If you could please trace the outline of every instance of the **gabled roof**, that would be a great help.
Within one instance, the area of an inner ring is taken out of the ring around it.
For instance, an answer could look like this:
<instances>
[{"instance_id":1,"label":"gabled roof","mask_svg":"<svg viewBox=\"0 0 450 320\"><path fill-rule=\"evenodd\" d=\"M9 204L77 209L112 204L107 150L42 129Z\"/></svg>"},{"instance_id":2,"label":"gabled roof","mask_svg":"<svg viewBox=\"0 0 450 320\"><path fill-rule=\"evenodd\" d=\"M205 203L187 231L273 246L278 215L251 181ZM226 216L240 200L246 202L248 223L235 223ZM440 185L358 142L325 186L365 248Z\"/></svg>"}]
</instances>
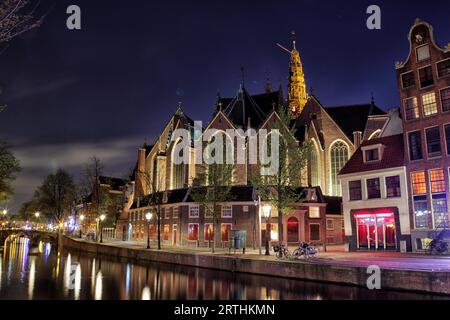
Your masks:
<instances>
[{"instance_id":1,"label":"gabled roof","mask_svg":"<svg viewBox=\"0 0 450 320\"><path fill-rule=\"evenodd\" d=\"M360 147L348 161L338 175L341 175L364 172L383 169L394 168L404 166L404 155L403 134L389 136L371 139L363 142ZM372 145L376 145L381 144L385 147L382 153L381 161L367 162L363 162L363 153L361 148Z\"/></svg>"},{"instance_id":2,"label":"gabled roof","mask_svg":"<svg viewBox=\"0 0 450 320\"><path fill-rule=\"evenodd\" d=\"M341 129L350 140L353 141L353 132L358 131L364 133L367 121L369 116L374 115L386 115L386 112L379 108L374 104L368 103L370 104L364 104L344 106L330 107L324 107L325 110Z\"/></svg>"},{"instance_id":3,"label":"gabled roof","mask_svg":"<svg viewBox=\"0 0 450 320\"><path fill-rule=\"evenodd\" d=\"M250 95L245 87L241 87L234 98L219 98L217 103L219 108L233 123L237 127L245 129L247 128L248 117L250 118L251 128L258 128L260 125L270 113L273 109L278 107L282 101L280 97L280 91L276 91L255 95Z\"/></svg>"}]
</instances>

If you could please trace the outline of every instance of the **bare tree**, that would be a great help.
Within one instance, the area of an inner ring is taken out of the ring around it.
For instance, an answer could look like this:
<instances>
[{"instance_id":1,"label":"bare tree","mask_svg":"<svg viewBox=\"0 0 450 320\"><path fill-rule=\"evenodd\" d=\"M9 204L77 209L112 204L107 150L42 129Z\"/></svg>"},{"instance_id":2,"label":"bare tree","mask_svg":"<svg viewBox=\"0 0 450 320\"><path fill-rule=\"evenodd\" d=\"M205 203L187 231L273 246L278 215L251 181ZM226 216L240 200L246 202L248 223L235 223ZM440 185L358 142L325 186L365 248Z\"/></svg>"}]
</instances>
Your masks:
<instances>
[{"instance_id":1,"label":"bare tree","mask_svg":"<svg viewBox=\"0 0 450 320\"><path fill-rule=\"evenodd\" d=\"M6 43L18 36L41 25L45 16L35 17L39 3L32 0L3 0L0 4L0 44ZM6 48L0 49L0 53Z\"/></svg>"}]
</instances>

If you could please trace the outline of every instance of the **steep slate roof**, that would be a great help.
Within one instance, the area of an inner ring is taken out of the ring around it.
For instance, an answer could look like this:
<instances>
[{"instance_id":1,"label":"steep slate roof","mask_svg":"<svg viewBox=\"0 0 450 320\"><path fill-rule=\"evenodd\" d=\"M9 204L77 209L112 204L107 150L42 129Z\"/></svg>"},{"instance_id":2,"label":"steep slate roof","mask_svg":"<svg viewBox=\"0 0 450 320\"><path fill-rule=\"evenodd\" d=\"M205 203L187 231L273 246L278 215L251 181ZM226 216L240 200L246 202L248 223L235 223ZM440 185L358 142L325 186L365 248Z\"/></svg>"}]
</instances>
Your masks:
<instances>
[{"instance_id":1,"label":"steep slate roof","mask_svg":"<svg viewBox=\"0 0 450 320\"><path fill-rule=\"evenodd\" d=\"M99 176L99 180L100 184L102 184L109 185L113 191L114 190L121 191L122 188L126 186L126 183L124 179L111 177L101 176Z\"/></svg>"},{"instance_id":2,"label":"steep slate roof","mask_svg":"<svg viewBox=\"0 0 450 320\"><path fill-rule=\"evenodd\" d=\"M374 104L361 104L359 105L342 106L332 107L324 107L325 110L341 129L350 140L353 141L353 131L360 131L364 133L367 121L370 115L385 115L386 113Z\"/></svg>"},{"instance_id":3,"label":"steep slate roof","mask_svg":"<svg viewBox=\"0 0 450 320\"><path fill-rule=\"evenodd\" d=\"M326 209L326 214L341 215L342 215L342 197L330 196L323 196L324 202L328 203L327 204Z\"/></svg>"},{"instance_id":4,"label":"steep slate roof","mask_svg":"<svg viewBox=\"0 0 450 320\"><path fill-rule=\"evenodd\" d=\"M219 109L219 104L221 104L221 109L233 123L236 127L240 127L246 130L247 126L248 118L250 118L251 128L258 128L275 106L276 109L282 101L280 101L280 91L275 91L251 96L245 88L239 88L237 95L233 98L219 98L217 103Z\"/></svg>"},{"instance_id":5,"label":"steep slate roof","mask_svg":"<svg viewBox=\"0 0 450 320\"><path fill-rule=\"evenodd\" d=\"M384 169L399 167L404 165L404 157L403 134L377 138L363 142L360 148L352 156L339 173L341 175L362 172ZM363 161L363 155L361 147L375 145L380 144L386 146L382 153L382 158L380 161L365 163Z\"/></svg>"}]
</instances>

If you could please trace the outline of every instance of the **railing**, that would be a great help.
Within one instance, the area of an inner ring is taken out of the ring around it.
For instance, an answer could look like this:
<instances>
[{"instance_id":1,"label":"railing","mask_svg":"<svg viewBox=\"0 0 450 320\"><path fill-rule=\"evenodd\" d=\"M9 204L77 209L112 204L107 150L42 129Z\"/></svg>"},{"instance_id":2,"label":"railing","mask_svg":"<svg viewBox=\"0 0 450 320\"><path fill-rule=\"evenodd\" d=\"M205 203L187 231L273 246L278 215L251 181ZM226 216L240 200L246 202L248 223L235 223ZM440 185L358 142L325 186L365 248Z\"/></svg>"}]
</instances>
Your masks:
<instances>
[{"instance_id":1,"label":"railing","mask_svg":"<svg viewBox=\"0 0 450 320\"><path fill-rule=\"evenodd\" d=\"M103 228L103 239L115 239L116 237L116 229L114 228Z\"/></svg>"}]
</instances>

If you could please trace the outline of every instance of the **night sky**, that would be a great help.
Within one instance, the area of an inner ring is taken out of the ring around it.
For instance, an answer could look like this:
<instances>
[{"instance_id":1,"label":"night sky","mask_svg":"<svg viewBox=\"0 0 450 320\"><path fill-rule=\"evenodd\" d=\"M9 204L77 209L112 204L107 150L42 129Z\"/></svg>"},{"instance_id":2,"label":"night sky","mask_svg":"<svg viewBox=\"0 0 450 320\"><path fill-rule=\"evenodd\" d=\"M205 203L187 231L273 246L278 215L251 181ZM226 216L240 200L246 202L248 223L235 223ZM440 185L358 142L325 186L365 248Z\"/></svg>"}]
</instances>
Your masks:
<instances>
[{"instance_id":1,"label":"night sky","mask_svg":"<svg viewBox=\"0 0 450 320\"><path fill-rule=\"evenodd\" d=\"M53 7L42 27L16 38L0 57L0 83L4 89L0 104L5 103L9 106L0 116L0 137L13 145L13 150L22 163L23 171L15 182L16 196L7 206L15 212L22 202L30 198L35 188L47 174L61 167L66 168L78 179L84 163L95 154L104 161L106 175L126 176L136 161L137 148L146 139L151 144L181 101L185 111L191 118L207 122L212 115L216 93L219 88L222 97L235 95L241 81L241 66L245 67L245 86L251 94L261 93L268 75L275 89L281 80L286 95L289 55L276 46L277 41L290 48L290 32L295 29L308 87L314 87L314 94L327 106L368 103L373 91L377 105L384 109L399 105L394 68L395 61L406 59L409 48L406 35L417 16L434 26L436 39L442 46L450 41L450 1L315 1L311 0L281 1L174 1L46 0L40 6ZM66 7L72 4L80 5L82 12L82 31L69 31L66 27ZM371 4L380 5L382 12L382 30L374 31L366 29L366 7Z\"/></svg>"}]
</instances>

